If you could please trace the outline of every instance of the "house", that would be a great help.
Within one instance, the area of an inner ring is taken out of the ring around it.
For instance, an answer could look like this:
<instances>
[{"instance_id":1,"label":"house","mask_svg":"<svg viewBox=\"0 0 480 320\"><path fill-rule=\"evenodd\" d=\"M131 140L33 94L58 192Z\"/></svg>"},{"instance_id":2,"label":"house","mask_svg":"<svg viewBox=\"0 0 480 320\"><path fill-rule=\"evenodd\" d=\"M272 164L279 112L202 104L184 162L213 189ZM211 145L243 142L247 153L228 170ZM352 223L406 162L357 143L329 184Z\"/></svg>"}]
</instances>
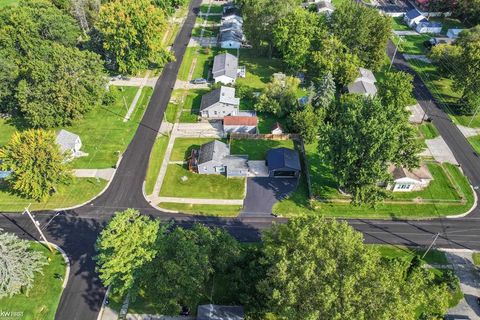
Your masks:
<instances>
[{"instance_id":1,"label":"house","mask_svg":"<svg viewBox=\"0 0 480 320\"><path fill-rule=\"evenodd\" d=\"M201 117L206 118L223 118L230 115L234 116L238 114L239 111L240 99L235 97L235 88L227 87L223 86L202 96L200 108L200 113Z\"/></svg>"},{"instance_id":2,"label":"house","mask_svg":"<svg viewBox=\"0 0 480 320\"><path fill-rule=\"evenodd\" d=\"M298 152L294 150L281 147L283 148L270 149L267 153L266 165L267 165L270 177L281 178L295 178L299 176L301 169L300 161Z\"/></svg>"},{"instance_id":3,"label":"house","mask_svg":"<svg viewBox=\"0 0 480 320\"><path fill-rule=\"evenodd\" d=\"M376 79L372 71L364 68L359 68L359 75L357 79L352 83L347 86L348 92L354 94L359 94L367 96L373 96L377 94L377 89L375 85Z\"/></svg>"},{"instance_id":4,"label":"house","mask_svg":"<svg viewBox=\"0 0 480 320\"><path fill-rule=\"evenodd\" d=\"M62 129L56 136L56 142L59 146L62 153L69 153L71 158L73 158L85 155L85 153L81 152L82 143L80 137L77 135L68 131Z\"/></svg>"},{"instance_id":5,"label":"house","mask_svg":"<svg viewBox=\"0 0 480 320\"><path fill-rule=\"evenodd\" d=\"M231 20L235 20L238 22L242 25L243 25L243 18L235 12L233 13L223 15L221 19L222 23L222 24L226 22L233 21Z\"/></svg>"},{"instance_id":6,"label":"house","mask_svg":"<svg viewBox=\"0 0 480 320\"><path fill-rule=\"evenodd\" d=\"M214 56L214 60L212 72L212 76L216 83L231 84L235 83L237 77L238 71L238 58L230 53L225 53Z\"/></svg>"},{"instance_id":7,"label":"house","mask_svg":"<svg viewBox=\"0 0 480 320\"><path fill-rule=\"evenodd\" d=\"M272 134L283 134L283 129L280 124L281 123L277 122L272 126L271 133Z\"/></svg>"},{"instance_id":8,"label":"house","mask_svg":"<svg viewBox=\"0 0 480 320\"><path fill-rule=\"evenodd\" d=\"M443 26L441 22L432 22L425 19L418 23L415 29L418 33L429 33L438 34L442 32L442 30Z\"/></svg>"},{"instance_id":9,"label":"house","mask_svg":"<svg viewBox=\"0 0 480 320\"><path fill-rule=\"evenodd\" d=\"M225 306L209 304L207 305L199 305L197 309L197 320L244 320L244 311L243 307L239 306Z\"/></svg>"},{"instance_id":10,"label":"house","mask_svg":"<svg viewBox=\"0 0 480 320\"><path fill-rule=\"evenodd\" d=\"M404 19L405 23L410 27L415 28L418 23L423 20L426 19L424 15L418 10L416 9L412 9L405 14Z\"/></svg>"},{"instance_id":11,"label":"house","mask_svg":"<svg viewBox=\"0 0 480 320\"><path fill-rule=\"evenodd\" d=\"M189 167L194 169L200 174L224 174L228 177L242 177L247 175L249 170L248 165L248 157L240 155L230 155L230 149L228 145L218 140L215 140L204 144L198 150L194 150L189 160Z\"/></svg>"},{"instance_id":12,"label":"house","mask_svg":"<svg viewBox=\"0 0 480 320\"><path fill-rule=\"evenodd\" d=\"M429 185L433 178L427 167L423 163L419 168L410 170L399 166L392 165L389 166L388 170L391 175L393 179L393 183L390 184L386 187L390 190L396 192L405 192L422 190Z\"/></svg>"},{"instance_id":13,"label":"house","mask_svg":"<svg viewBox=\"0 0 480 320\"><path fill-rule=\"evenodd\" d=\"M330 15L334 10L335 9L333 5L330 1L323 0L315 3L317 13Z\"/></svg>"},{"instance_id":14,"label":"house","mask_svg":"<svg viewBox=\"0 0 480 320\"><path fill-rule=\"evenodd\" d=\"M254 134L257 132L258 118L255 116L226 116L223 120L223 127L225 133L250 133Z\"/></svg>"},{"instance_id":15,"label":"house","mask_svg":"<svg viewBox=\"0 0 480 320\"><path fill-rule=\"evenodd\" d=\"M219 38L219 44L221 48L228 49L237 49L241 48L244 38L243 32L241 30L233 29L229 29L224 31L220 31Z\"/></svg>"},{"instance_id":16,"label":"house","mask_svg":"<svg viewBox=\"0 0 480 320\"><path fill-rule=\"evenodd\" d=\"M448 29L447 33L447 37L451 39L456 39L460 36L458 35L465 29Z\"/></svg>"}]
</instances>

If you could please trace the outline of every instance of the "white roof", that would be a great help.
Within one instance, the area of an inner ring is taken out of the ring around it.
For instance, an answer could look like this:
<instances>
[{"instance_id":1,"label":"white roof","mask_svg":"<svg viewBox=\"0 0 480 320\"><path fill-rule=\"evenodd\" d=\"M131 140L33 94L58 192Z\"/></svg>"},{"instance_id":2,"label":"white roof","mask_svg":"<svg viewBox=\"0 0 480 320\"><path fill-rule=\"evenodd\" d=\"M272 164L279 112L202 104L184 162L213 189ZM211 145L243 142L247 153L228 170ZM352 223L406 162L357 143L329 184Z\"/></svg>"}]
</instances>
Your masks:
<instances>
[{"instance_id":1,"label":"white roof","mask_svg":"<svg viewBox=\"0 0 480 320\"><path fill-rule=\"evenodd\" d=\"M61 151L63 152L74 149L76 143L80 138L78 135L62 129L57 135L56 138L56 142L60 147Z\"/></svg>"}]
</instances>

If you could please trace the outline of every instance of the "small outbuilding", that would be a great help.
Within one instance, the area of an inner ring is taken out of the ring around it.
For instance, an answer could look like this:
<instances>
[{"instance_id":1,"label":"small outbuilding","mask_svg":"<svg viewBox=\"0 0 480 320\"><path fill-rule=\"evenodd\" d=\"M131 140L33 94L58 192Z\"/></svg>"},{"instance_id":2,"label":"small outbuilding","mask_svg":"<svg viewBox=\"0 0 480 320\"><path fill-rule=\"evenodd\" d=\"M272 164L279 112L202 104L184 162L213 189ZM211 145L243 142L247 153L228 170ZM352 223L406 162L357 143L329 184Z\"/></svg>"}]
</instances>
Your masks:
<instances>
[{"instance_id":1,"label":"small outbuilding","mask_svg":"<svg viewBox=\"0 0 480 320\"><path fill-rule=\"evenodd\" d=\"M225 306L209 304L207 305L202 305L198 306L197 311L197 320L244 320L245 315L243 307L239 306Z\"/></svg>"},{"instance_id":2,"label":"small outbuilding","mask_svg":"<svg viewBox=\"0 0 480 320\"><path fill-rule=\"evenodd\" d=\"M80 137L78 135L62 129L56 136L56 142L59 146L62 153L66 153L66 152L70 153L72 158L79 156L84 154L80 151L82 144Z\"/></svg>"},{"instance_id":3,"label":"small outbuilding","mask_svg":"<svg viewBox=\"0 0 480 320\"><path fill-rule=\"evenodd\" d=\"M434 22L424 19L418 23L415 29L418 33L424 33L439 34L442 32L443 24L440 22Z\"/></svg>"},{"instance_id":4,"label":"small outbuilding","mask_svg":"<svg viewBox=\"0 0 480 320\"><path fill-rule=\"evenodd\" d=\"M451 39L457 39L462 31L464 31L464 29L449 29L447 32L447 37Z\"/></svg>"},{"instance_id":5,"label":"small outbuilding","mask_svg":"<svg viewBox=\"0 0 480 320\"><path fill-rule=\"evenodd\" d=\"M258 120L257 116L225 116L223 120L223 127L225 133L248 133L255 134L257 130Z\"/></svg>"},{"instance_id":6,"label":"small outbuilding","mask_svg":"<svg viewBox=\"0 0 480 320\"><path fill-rule=\"evenodd\" d=\"M272 126L271 133L272 134L283 134L283 132L284 132L282 127L279 122L277 122Z\"/></svg>"},{"instance_id":7,"label":"small outbuilding","mask_svg":"<svg viewBox=\"0 0 480 320\"><path fill-rule=\"evenodd\" d=\"M270 177L281 178L297 178L301 171L301 166L298 152L295 150L281 147L283 148L270 149L267 154L266 164L268 168Z\"/></svg>"},{"instance_id":8,"label":"small outbuilding","mask_svg":"<svg viewBox=\"0 0 480 320\"><path fill-rule=\"evenodd\" d=\"M215 82L215 83L232 84L236 82L238 71L238 58L230 53L224 53L216 56L215 55L212 72L212 76Z\"/></svg>"}]
</instances>

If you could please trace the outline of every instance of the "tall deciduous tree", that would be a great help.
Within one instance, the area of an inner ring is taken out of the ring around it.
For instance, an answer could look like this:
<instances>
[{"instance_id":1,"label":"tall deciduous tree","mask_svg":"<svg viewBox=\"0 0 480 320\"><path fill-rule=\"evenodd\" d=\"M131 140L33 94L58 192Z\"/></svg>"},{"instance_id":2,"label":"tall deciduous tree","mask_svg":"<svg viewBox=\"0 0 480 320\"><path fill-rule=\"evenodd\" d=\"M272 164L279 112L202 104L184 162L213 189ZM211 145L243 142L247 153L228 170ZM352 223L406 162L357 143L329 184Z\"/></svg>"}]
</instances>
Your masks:
<instances>
[{"instance_id":1,"label":"tall deciduous tree","mask_svg":"<svg viewBox=\"0 0 480 320\"><path fill-rule=\"evenodd\" d=\"M399 319L404 320L418 318L417 310L421 307L427 307L430 313L445 313L448 306L448 291L445 285L437 285L431 272L420 267L411 267L405 263L383 260L375 247L363 245L362 233L357 232L345 222L340 223L315 216L305 217L288 220L287 224L275 225L263 235L264 249L264 264L268 267L265 279L258 285L261 292L270 298L270 308L281 319L303 319L307 320L322 319Z\"/></svg>"},{"instance_id":2,"label":"tall deciduous tree","mask_svg":"<svg viewBox=\"0 0 480 320\"><path fill-rule=\"evenodd\" d=\"M9 143L0 149L1 167L5 170L11 170L12 174L7 178L7 182L12 189L26 197L32 198L36 200L41 200L45 199L56 190L58 184L67 182L70 178L70 174L65 164L66 155L62 154L59 147L56 143L55 133L52 131L37 130L31 129L26 131L14 133Z\"/></svg>"},{"instance_id":3,"label":"tall deciduous tree","mask_svg":"<svg viewBox=\"0 0 480 320\"><path fill-rule=\"evenodd\" d=\"M324 112L324 110L315 110L311 104L307 104L303 110L296 111L291 114L291 119L293 131L301 135L305 143L309 144L314 142L317 138L322 120Z\"/></svg>"},{"instance_id":4,"label":"tall deciduous tree","mask_svg":"<svg viewBox=\"0 0 480 320\"><path fill-rule=\"evenodd\" d=\"M97 26L101 36L107 59L111 59L114 66L118 71L132 74L142 69L147 69L150 63L154 63L161 67L173 57L162 45L162 38L166 28L166 23L165 16L162 10L154 6L150 0L115 0L106 3L101 6Z\"/></svg>"},{"instance_id":5,"label":"tall deciduous tree","mask_svg":"<svg viewBox=\"0 0 480 320\"><path fill-rule=\"evenodd\" d=\"M383 104L396 106L397 108L405 110L406 107L410 104L412 104L412 100L414 100L412 96L413 86L413 76L407 73L403 72L387 72L384 77L382 81L378 83L378 94ZM401 116L401 121L405 121L408 116L408 112L400 113L399 111L397 114Z\"/></svg>"},{"instance_id":6,"label":"tall deciduous tree","mask_svg":"<svg viewBox=\"0 0 480 320\"><path fill-rule=\"evenodd\" d=\"M142 277L142 272L145 265L153 260L156 252L155 246L159 232L159 222L152 220L146 216L142 216L137 210L132 209L128 209L122 212L117 212L113 218L101 233L96 243L97 256L95 257L98 267L100 278L105 286L112 286L113 290L121 295L129 293L134 297L140 281Z\"/></svg>"},{"instance_id":7,"label":"tall deciduous tree","mask_svg":"<svg viewBox=\"0 0 480 320\"><path fill-rule=\"evenodd\" d=\"M387 169L389 164L393 163L411 168L418 166L418 155L420 147L416 139L414 130L408 122L403 108L399 108L393 104L382 104L380 100L356 95L347 95L340 104L335 121L326 126L325 134L321 135L324 141L319 146L333 166L333 171L341 188L352 195L352 201L355 205L364 203L374 205L386 195L383 189L377 186L379 182L390 181Z\"/></svg>"},{"instance_id":8,"label":"tall deciduous tree","mask_svg":"<svg viewBox=\"0 0 480 320\"><path fill-rule=\"evenodd\" d=\"M296 110L298 106L296 95L300 81L294 77L288 77L283 81L274 78L264 89L257 102L255 105L255 109L260 112L268 112L276 115L282 117Z\"/></svg>"},{"instance_id":9,"label":"tall deciduous tree","mask_svg":"<svg viewBox=\"0 0 480 320\"><path fill-rule=\"evenodd\" d=\"M391 18L380 14L378 10L353 1L345 1L332 13L330 23L333 34L339 38L344 45L350 49L352 53L356 54L367 68L375 69L383 65L388 38L391 34Z\"/></svg>"},{"instance_id":10,"label":"tall deciduous tree","mask_svg":"<svg viewBox=\"0 0 480 320\"><path fill-rule=\"evenodd\" d=\"M7 233L0 229L0 298L9 297L22 292L23 289L27 294L33 285L36 272L41 274L43 266L47 264L46 258L38 251L31 250L29 242L18 238L17 236L11 233Z\"/></svg>"}]
</instances>

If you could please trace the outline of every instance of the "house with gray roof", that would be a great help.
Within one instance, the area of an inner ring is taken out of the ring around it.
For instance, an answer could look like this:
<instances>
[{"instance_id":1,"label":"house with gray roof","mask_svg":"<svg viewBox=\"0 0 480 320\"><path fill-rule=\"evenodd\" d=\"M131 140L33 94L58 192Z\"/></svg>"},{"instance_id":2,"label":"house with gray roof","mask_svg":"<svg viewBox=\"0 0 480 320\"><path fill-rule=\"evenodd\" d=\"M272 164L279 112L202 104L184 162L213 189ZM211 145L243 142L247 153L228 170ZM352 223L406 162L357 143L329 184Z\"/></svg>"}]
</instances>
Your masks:
<instances>
[{"instance_id":1,"label":"house with gray roof","mask_svg":"<svg viewBox=\"0 0 480 320\"><path fill-rule=\"evenodd\" d=\"M407 25L412 28L415 28L419 22L425 19L425 17L420 11L416 9L413 9L409 11L404 15L404 20Z\"/></svg>"},{"instance_id":2,"label":"house with gray roof","mask_svg":"<svg viewBox=\"0 0 480 320\"><path fill-rule=\"evenodd\" d=\"M377 91L376 84L376 79L372 71L364 68L359 68L359 75L356 80L347 86L348 92L354 94L359 94L367 96L372 96L376 95Z\"/></svg>"},{"instance_id":3,"label":"house with gray roof","mask_svg":"<svg viewBox=\"0 0 480 320\"><path fill-rule=\"evenodd\" d=\"M417 24L415 30L419 33L427 33L438 34L442 32L443 24L440 22L433 22L426 19L424 19Z\"/></svg>"},{"instance_id":4,"label":"house with gray roof","mask_svg":"<svg viewBox=\"0 0 480 320\"><path fill-rule=\"evenodd\" d=\"M197 150L193 152L189 162L189 167L193 168L200 174L224 174L228 177L243 177L247 175L249 170L248 165L248 156L236 155L230 155L230 148L227 144L217 140L215 140L204 144Z\"/></svg>"},{"instance_id":5,"label":"house with gray roof","mask_svg":"<svg viewBox=\"0 0 480 320\"><path fill-rule=\"evenodd\" d=\"M222 119L226 116L234 116L238 115L239 111L240 99L235 97L235 88L227 87L223 86L202 96L202 99L200 107L200 113L201 117L205 118L216 119Z\"/></svg>"},{"instance_id":6,"label":"house with gray roof","mask_svg":"<svg viewBox=\"0 0 480 320\"><path fill-rule=\"evenodd\" d=\"M235 83L237 77L238 71L238 58L230 53L223 53L215 56L212 70L212 76L216 83L231 84Z\"/></svg>"},{"instance_id":7,"label":"house with gray roof","mask_svg":"<svg viewBox=\"0 0 480 320\"><path fill-rule=\"evenodd\" d=\"M266 164L267 165L270 177L281 178L297 178L301 171L301 167L299 155L297 151L292 149L284 148L278 148L274 149L270 149L267 153Z\"/></svg>"},{"instance_id":8,"label":"house with gray roof","mask_svg":"<svg viewBox=\"0 0 480 320\"><path fill-rule=\"evenodd\" d=\"M71 160L74 158L89 155L79 150L82 148L82 142L79 136L66 130L62 129L58 133L56 137L56 142L59 146L62 153L69 153L69 159L67 160Z\"/></svg>"}]
</instances>

